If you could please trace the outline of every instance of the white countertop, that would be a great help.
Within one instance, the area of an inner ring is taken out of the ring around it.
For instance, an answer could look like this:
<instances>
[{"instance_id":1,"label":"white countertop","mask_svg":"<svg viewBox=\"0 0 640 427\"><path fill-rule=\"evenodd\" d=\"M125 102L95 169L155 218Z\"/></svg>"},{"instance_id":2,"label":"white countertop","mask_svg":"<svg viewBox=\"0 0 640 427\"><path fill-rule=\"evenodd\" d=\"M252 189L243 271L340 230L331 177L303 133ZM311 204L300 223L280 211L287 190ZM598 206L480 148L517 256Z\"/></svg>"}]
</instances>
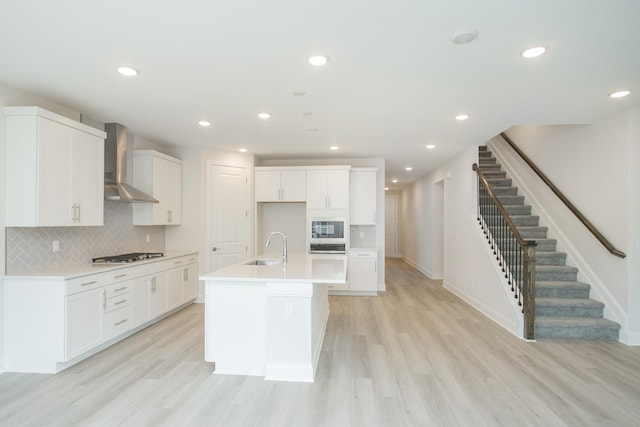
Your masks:
<instances>
[{"instance_id":1,"label":"white countertop","mask_svg":"<svg viewBox=\"0 0 640 427\"><path fill-rule=\"evenodd\" d=\"M198 251L164 251L164 256L130 263L93 263L89 260L85 263L74 265L54 265L44 267L35 271L24 272L23 274L13 274L2 276L2 278L13 279L24 279L28 280L37 277L38 279L65 280L97 273L105 272L163 261L190 255L197 255Z\"/></svg>"},{"instance_id":2,"label":"white countertop","mask_svg":"<svg viewBox=\"0 0 640 427\"><path fill-rule=\"evenodd\" d=\"M340 284L346 283L347 265L347 256L340 254L318 254L294 253L288 255L288 260L286 264L266 265L245 265L252 260L246 260L240 263L203 275L198 279L213 282L287 282ZM281 255L267 254L258 257L258 259L281 259Z\"/></svg>"}]
</instances>

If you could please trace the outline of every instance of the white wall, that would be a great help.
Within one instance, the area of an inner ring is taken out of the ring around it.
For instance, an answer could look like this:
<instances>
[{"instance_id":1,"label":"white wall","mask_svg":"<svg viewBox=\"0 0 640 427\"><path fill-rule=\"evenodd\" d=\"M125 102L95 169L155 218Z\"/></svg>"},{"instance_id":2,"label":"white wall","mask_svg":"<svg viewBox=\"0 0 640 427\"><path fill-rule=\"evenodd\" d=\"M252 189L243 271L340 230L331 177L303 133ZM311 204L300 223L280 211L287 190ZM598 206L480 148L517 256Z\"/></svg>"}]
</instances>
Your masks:
<instances>
[{"instance_id":1,"label":"white wall","mask_svg":"<svg viewBox=\"0 0 640 427\"><path fill-rule=\"evenodd\" d=\"M541 218L541 223L549 227L549 236L558 239L559 250L568 252L568 264L579 268L579 279L592 285L592 297L606 303L605 316L622 324L621 338L623 342L640 344L640 324L637 312L640 308L638 274L640 264L635 246L640 239L638 228L638 206L640 195L640 179L638 179L640 110L634 110L603 119L590 125L570 126L516 126L506 133L516 144L550 179L602 234L617 248L628 254L624 260L610 254L523 162L516 154L498 139L490 143L492 150L501 157L504 167Z\"/></svg>"},{"instance_id":2,"label":"white wall","mask_svg":"<svg viewBox=\"0 0 640 427\"><path fill-rule=\"evenodd\" d=\"M503 278L499 273L476 219L475 173L471 169L472 164L477 161L477 146L464 151L436 170L428 174L402 191L399 227L402 235L400 242L402 257L429 277L442 278L444 286L514 334L520 336L521 326L519 310Z\"/></svg>"}]
</instances>

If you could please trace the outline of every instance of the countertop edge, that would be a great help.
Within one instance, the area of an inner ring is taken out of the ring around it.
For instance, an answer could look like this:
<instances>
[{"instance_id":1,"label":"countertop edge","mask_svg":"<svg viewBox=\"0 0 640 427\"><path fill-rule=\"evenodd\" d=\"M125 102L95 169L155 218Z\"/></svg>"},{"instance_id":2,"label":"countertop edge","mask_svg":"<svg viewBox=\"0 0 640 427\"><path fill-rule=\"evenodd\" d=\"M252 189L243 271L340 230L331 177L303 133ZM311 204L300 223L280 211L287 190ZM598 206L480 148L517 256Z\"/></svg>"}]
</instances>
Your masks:
<instances>
[{"instance_id":1,"label":"countertop edge","mask_svg":"<svg viewBox=\"0 0 640 427\"><path fill-rule=\"evenodd\" d=\"M191 255L198 255L199 251L163 251L164 256L147 260L139 261L133 263L111 264L94 264L90 262L84 264L65 266L60 267L55 273L47 273L47 267L43 268L41 272L1 275L0 280L33 280L35 279L45 281L49 280L54 281L67 280L90 275L103 273L107 272L165 261Z\"/></svg>"}]
</instances>

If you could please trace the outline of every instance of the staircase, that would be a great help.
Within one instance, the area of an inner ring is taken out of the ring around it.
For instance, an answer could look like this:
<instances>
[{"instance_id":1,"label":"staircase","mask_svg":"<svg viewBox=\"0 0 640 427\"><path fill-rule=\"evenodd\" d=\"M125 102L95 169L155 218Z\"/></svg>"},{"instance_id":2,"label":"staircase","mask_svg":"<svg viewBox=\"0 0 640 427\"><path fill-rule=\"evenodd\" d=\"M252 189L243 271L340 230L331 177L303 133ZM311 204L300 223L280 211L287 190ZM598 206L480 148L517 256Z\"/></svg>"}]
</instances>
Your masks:
<instances>
[{"instance_id":1,"label":"staircase","mask_svg":"<svg viewBox=\"0 0 640 427\"><path fill-rule=\"evenodd\" d=\"M539 217L531 214L531 206L525 205L523 196L518 195L518 188L513 186L511 181L486 146L481 146L479 153L479 167L502 204L524 239L536 241L535 296L535 339L555 338L559 339L618 340L620 325L603 318L603 303L589 298L590 285L577 281L578 268L566 266L566 253L556 252L556 240L547 238L547 227L539 226ZM506 247L498 241L498 247Z\"/></svg>"}]
</instances>

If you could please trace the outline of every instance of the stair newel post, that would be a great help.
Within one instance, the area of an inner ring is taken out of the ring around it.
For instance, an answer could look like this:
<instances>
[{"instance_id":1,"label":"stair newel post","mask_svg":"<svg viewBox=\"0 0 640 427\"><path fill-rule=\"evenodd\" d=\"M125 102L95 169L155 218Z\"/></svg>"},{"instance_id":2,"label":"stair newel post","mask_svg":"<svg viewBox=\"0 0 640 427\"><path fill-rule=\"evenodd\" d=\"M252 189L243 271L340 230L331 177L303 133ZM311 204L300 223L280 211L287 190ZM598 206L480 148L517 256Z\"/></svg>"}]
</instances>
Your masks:
<instances>
[{"instance_id":1,"label":"stair newel post","mask_svg":"<svg viewBox=\"0 0 640 427\"><path fill-rule=\"evenodd\" d=\"M527 241L526 246L524 246L523 277L523 303L524 325L524 335L525 339L534 340L535 336L534 330L535 326L535 266L536 262L535 251L537 243L534 241Z\"/></svg>"}]
</instances>

